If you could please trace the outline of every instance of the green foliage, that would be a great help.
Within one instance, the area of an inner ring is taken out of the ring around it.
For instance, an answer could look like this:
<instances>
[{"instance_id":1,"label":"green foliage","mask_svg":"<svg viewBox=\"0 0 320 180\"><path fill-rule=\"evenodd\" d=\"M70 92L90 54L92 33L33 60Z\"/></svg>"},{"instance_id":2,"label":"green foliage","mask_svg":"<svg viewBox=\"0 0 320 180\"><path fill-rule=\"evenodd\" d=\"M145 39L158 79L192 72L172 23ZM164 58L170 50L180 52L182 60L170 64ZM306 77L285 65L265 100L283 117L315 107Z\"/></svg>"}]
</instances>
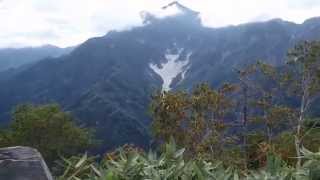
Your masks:
<instances>
[{"instance_id":1,"label":"green foliage","mask_svg":"<svg viewBox=\"0 0 320 180\"><path fill-rule=\"evenodd\" d=\"M300 149L302 156L298 158L300 158L305 161L302 167L298 169L292 167L287 165L286 163L277 156L273 155L268 156L268 161L267 166L263 169L259 171L255 172L252 172L247 179L250 180L258 180L262 179L273 180L273 179L280 180L318 180L320 177L320 151L316 153L310 151L305 148Z\"/></svg>"},{"instance_id":2,"label":"green foliage","mask_svg":"<svg viewBox=\"0 0 320 180\"><path fill-rule=\"evenodd\" d=\"M92 145L91 133L87 129L78 127L74 122L72 117L68 113L62 112L58 105L45 105L41 106L25 105L21 105L16 108L13 113L13 118L9 128L4 130L1 135L0 142L0 146L29 146L39 150L49 165L52 165L53 161L59 158L59 154L65 156L74 155L85 150Z\"/></svg>"},{"instance_id":3,"label":"green foliage","mask_svg":"<svg viewBox=\"0 0 320 180\"><path fill-rule=\"evenodd\" d=\"M229 84L223 85L220 89L216 90L212 89L206 84L200 84L189 94L183 91L173 92L160 92L153 96L153 100L151 106L151 111L153 119L153 132L157 140L161 142L168 142L172 136L176 140L177 144L186 148L186 155L208 157L212 159L217 159L223 156L224 151L224 147L234 142L233 136L227 136L228 126L226 123L227 118L233 106L233 102L226 96L234 91L235 87Z\"/></svg>"},{"instance_id":4,"label":"green foliage","mask_svg":"<svg viewBox=\"0 0 320 180\"><path fill-rule=\"evenodd\" d=\"M320 151L316 153L314 153L305 148L302 148L301 153L302 151L303 156L301 157L307 160L304 164L303 167L305 169L307 169L308 177L309 175L310 179L320 179Z\"/></svg>"},{"instance_id":5,"label":"green foliage","mask_svg":"<svg viewBox=\"0 0 320 180\"><path fill-rule=\"evenodd\" d=\"M63 174L59 177L58 176L57 180L64 180L66 179L71 180L88 179L94 177L100 176L101 175L98 169L97 169L94 161L95 159L94 157L90 157L89 158L87 154L84 154L84 155L80 157L76 156L71 157L67 159L63 157L61 161L57 161L58 165L64 170Z\"/></svg>"},{"instance_id":6,"label":"green foliage","mask_svg":"<svg viewBox=\"0 0 320 180\"><path fill-rule=\"evenodd\" d=\"M186 161L184 154L185 149L178 149L173 140L171 143L165 145L165 151L159 156L155 152L144 153L132 152L129 154L123 153L121 148L120 151L120 158L116 160L109 159L101 163L99 172L92 173L88 173L88 169L84 170L86 175L77 177L77 178L88 179L125 180L139 180L143 179L162 180L164 179L169 180L181 180L179 179L188 180L199 179L208 180L206 179L218 180L223 179L228 180L239 179L239 175L233 169L229 168L225 169L222 163L212 163L200 160L192 160ZM82 174L83 168L79 167L73 170ZM76 164L79 164L80 160L78 161L73 161L73 165L69 165L76 168ZM70 178L72 176L64 176L60 178L61 180ZM86 162L82 161L83 164L92 164L89 160ZM88 174L91 177L85 178ZM68 168L65 172L69 172ZM98 167L93 169L99 169Z\"/></svg>"},{"instance_id":7,"label":"green foliage","mask_svg":"<svg viewBox=\"0 0 320 180\"><path fill-rule=\"evenodd\" d=\"M99 165L95 164L92 160L85 155L82 157L73 157L65 161L67 165L64 175L58 178L60 180L76 180L80 179L85 180L89 179L104 180L141 180L143 179L162 180L247 180L318 180L320 176L320 152L314 153L304 148L301 151L303 156L299 158L305 159L302 167L298 169L287 165L281 158L269 152L266 165L257 171L243 172L234 168L227 168L219 162L210 162L199 159L191 160L186 160L184 153L185 149L178 149L173 140L170 143L165 145L164 151L159 155L153 152L146 153L142 152L132 151L128 154L119 149L120 155L119 159L107 159Z\"/></svg>"}]
</instances>

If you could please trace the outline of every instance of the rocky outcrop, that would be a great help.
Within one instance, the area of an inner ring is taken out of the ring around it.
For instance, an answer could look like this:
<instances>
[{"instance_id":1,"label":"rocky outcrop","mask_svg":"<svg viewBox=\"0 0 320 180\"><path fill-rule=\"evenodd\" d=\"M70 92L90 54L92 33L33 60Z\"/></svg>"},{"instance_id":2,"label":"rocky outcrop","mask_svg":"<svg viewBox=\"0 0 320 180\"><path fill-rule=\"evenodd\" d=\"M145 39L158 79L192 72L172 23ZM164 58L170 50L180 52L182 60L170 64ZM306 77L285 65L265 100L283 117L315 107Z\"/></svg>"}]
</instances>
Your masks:
<instances>
[{"instance_id":1,"label":"rocky outcrop","mask_svg":"<svg viewBox=\"0 0 320 180\"><path fill-rule=\"evenodd\" d=\"M40 153L35 149L28 147L11 147L7 148L0 148L0 179L3 180L53 180L53 179Z\"/></svg>"}]
</instances>

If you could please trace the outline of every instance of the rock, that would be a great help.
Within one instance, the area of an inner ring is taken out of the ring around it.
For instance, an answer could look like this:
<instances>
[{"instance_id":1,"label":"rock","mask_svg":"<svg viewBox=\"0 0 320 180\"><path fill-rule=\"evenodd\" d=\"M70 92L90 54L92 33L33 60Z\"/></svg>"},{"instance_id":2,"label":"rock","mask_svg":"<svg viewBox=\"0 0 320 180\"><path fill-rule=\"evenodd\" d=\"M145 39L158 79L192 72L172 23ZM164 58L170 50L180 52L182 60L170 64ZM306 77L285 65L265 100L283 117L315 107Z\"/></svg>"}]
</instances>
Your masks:
<instances>
[{"instance_id":1,"label":"rock","mask_svg":"<svg viewBox=\"0 0 320 180\"><path fill-rule=\"evenodd\" d=\"M48 168L41 155L37 150L29 147L11 147L7 148L0 148L0 180L53 180Z\"/></svg>"}]
</instances>

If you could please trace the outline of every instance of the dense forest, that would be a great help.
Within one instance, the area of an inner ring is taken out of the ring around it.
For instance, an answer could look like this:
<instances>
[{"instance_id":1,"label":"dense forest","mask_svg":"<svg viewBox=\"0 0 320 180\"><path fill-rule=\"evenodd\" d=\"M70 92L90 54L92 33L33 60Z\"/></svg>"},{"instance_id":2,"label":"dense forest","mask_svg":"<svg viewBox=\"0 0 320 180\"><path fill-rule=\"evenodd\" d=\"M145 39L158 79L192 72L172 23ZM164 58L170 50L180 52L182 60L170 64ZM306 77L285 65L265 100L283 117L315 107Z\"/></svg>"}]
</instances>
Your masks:
<instances>
[{"instance_id":1,"label":"dense forest","mask_svg":"<svg viewBox=\"0 0 320 180\"><path fill-rule=\"evenodd\" d=\"M1 130L0 137L0 146L6 146L25 145L37 148L43 155L57 179L120 179L260 179L320 179L320 111L319 107L320 95L320 41L305 41L298 44L288 51L285 65L275 66L259 61L240 69L233 69L237 76L237 81L224 83L217 88L205 83L198 84L192 91L177 90L173 91L160 91L153 93L149 111L152 121L151 129L153 140L152 149L141 148L131 144L126 144L114 150L98 155L94 153L95 148L104 144L95 137L95 130L82 127L68 112L63 112L58 105L20 105L13 110L10 124Z\"/></svg>"}]
</instances>

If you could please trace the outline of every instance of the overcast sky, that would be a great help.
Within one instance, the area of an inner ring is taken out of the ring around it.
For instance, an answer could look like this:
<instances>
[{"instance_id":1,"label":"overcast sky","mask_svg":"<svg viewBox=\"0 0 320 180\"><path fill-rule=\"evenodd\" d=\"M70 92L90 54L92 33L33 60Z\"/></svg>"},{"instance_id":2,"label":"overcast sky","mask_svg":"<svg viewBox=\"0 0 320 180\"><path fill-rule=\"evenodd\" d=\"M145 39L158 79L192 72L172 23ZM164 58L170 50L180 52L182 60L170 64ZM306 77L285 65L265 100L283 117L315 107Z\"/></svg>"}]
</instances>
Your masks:
<instances>
[{"instance_id":1,"label":"overcast sky","mask_svg":"<svg viewBox=\"0 0 320 180\"><path fill-rule=\"evenodd\" d=\"M91 37L103 35L113 29L127 29L141 24L139 12L146 10L160 15L173 12L164 12L160 8L173 0L0 0L0 47L9 47L36 46L44 44L53 44L63 47L75 45L80 43ZM320 0L217 0L180 0L181 3L197 11L201 12L201 17L205 26L218 27L234 24L232 25L255 21L263 21L274 18L280 18L298 23L302 23L306 19L311 17L320 16Z\"/></svg>"}]
</instances>

